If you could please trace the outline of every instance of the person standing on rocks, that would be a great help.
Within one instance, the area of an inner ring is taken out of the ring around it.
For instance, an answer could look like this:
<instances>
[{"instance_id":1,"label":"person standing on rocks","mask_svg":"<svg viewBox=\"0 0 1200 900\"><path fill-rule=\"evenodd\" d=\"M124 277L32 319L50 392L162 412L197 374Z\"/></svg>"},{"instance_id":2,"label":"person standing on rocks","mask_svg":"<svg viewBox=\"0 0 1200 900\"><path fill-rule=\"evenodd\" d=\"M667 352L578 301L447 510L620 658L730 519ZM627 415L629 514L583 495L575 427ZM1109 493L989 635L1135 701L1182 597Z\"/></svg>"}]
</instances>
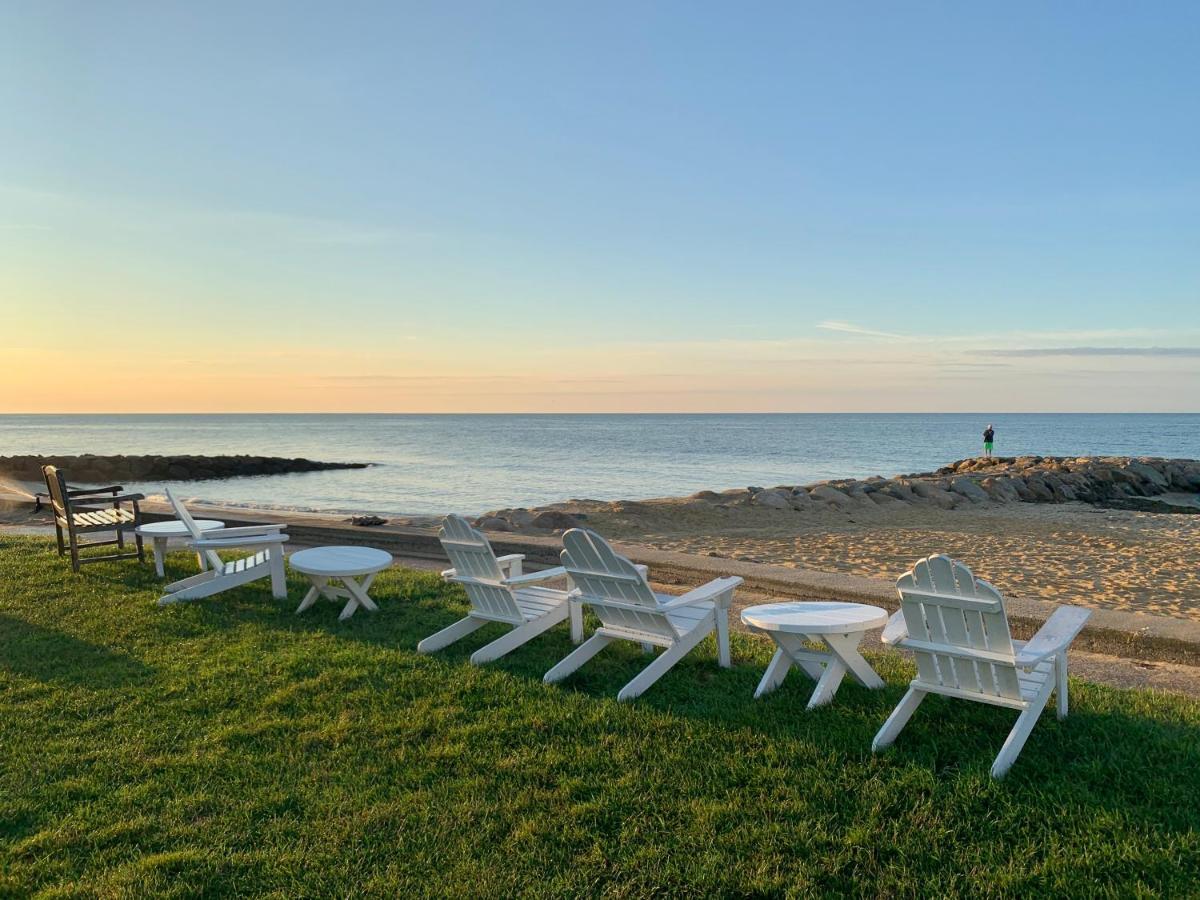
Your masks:
<instances>
[{"instance_id":1,"label":"person standing on rocks","mask_svg":"<svg viewBox=\"0 0 1200 900\"><path fill-rule=\"evenodd\" d=\"M994 432L993 425L989 424L983 432L984 457L990 459L993 454Z\"/></svg>"}]
</instances>

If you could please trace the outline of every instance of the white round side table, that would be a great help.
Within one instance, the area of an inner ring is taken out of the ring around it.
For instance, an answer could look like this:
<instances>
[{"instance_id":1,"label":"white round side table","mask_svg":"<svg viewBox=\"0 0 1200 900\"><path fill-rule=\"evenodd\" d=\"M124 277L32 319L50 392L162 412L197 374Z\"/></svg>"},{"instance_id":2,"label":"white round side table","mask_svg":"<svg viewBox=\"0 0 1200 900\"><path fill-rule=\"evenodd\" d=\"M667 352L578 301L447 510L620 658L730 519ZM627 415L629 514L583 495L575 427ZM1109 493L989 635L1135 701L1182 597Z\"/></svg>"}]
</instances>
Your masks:
<instances>
[{"instance_id":1,"label":"white round side table","mask_svg":"<svg viewBox=\"0 0 1200 900\"><path fill-rule=\"evenodd\" d=\"M339 620L346 620L361 606L373 612L379 609L367 593L376 575L393 564L391 554L376 548L357 546L327 546L296 551L288 559L288 563L294 570L307 575L313 584L295 612L301 613L313 605L320 595L330 600L346 599L347 603L339 616ZM333 586L336 581L341 581L341 587Z\"/></svg>"},{"instance_id":2,"label":"white round side table","mask_svg":"<svg viewBox=\"0 0 1200 900\"><path fill-rule=\"evenodd\" d=\"M882 688L885 684L856 649L868 630L885 626L889 614L881 608L856 603L829 601L804 601L751 606L741 612L742 621L751 629L766 633L776 643L777 649L755 692L756 699L773 690L781 684L792 665L798 666L817 683L807 707L812 709L830 702L847 673L866 688ZM825 650L815 650L805 646L805 639L824 646Z\"/></svg>"},{"instance_id":3,"label":"white round side table","mask_svg":"<svg viewBox=\"0 0 1200 900\"><path fill-rule=\"evenodd\" d=\"M143 524L134 531L145 539L152 539L155 570L159 578L164 577L164 557L172 542L185 542L193 538L185 525L177 519ZM226 527L224 521L202 519L196 520L196 524L203 532ZM197 559L202 572L207 570L207 564L203 553L196 552Z\"/></svg>"}]
</instances>

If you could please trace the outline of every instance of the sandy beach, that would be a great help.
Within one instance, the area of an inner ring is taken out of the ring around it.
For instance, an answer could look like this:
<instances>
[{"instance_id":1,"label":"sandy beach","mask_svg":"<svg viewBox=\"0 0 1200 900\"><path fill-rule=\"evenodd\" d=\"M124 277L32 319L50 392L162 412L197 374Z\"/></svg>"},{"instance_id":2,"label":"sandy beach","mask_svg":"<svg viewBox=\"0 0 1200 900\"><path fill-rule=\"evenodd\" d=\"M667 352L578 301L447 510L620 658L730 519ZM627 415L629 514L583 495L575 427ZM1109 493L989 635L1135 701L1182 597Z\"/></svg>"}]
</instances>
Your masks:
<instances>
[{"instance_id":1,"label":"sandy beach","mask_svg":"<svg viewBox=\"0 0 1200 900\"><path fill-rule=\"evenodd\" d=\"M1200 516L1097 508L1085 503L980 505L947 510L921 505L843 510L813 508L802 513L751 506L723 506L684 497L637 501L571 501L555 507L585 517L584 523L613 539L682 552L892 579L921 557L940 551L969 562L977 574L1014 596L1188 618L1200 619L1200 572L1194 563L1200 540ZM22 529L48 525L48 518L11 508L0 513L4 522ZM436 517L392 518L394 523L433 527ZM323 520L332 517L288 513L299 518Z\"/></svg>"},{"instance_id":2,"label":"sandy beach","mask_svg":"<svg viewBox=\"0 0 1200 900\"><path fill-rule=\"evenodd\" d=\"M1193 562L1200 542L1200 516L1101 509L1083 503L1041 504L1021 503L945 510L927 507L793 512L748 506L723 507L696 500L669 498L625 503L574 502L563 506L586 515L588 525L615 539L642 543L663 549L891 579L896 577L922 556L942 552L968 561L976 573L1012 595L1181 617L1200 618L1200 573Z\"/></svg>"}]
</instances>

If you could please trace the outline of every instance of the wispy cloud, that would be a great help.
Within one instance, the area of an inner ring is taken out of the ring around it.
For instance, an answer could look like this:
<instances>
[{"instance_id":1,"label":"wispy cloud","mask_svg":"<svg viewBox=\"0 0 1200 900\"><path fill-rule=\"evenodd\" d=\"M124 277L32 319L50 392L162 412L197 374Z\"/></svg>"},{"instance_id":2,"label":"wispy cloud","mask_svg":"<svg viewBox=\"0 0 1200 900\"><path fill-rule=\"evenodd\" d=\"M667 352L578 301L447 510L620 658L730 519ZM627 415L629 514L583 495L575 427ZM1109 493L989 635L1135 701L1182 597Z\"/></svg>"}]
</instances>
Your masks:
<instances>
[{"instance_id":1,"label":"wispy cloud","mask_svg":"<svg viewBox=\"0 0 1200 900\"><path fill-rule=\"evenodd\" d=\"M866 328L848 322L827 320L816 324L817 328L829 331L894 340L911 340L910 336Z\"/></svg>"},{"instance_id":2,"label":"wispy cloud","mask_svg":"<svg viewBox=\"0 0 1200 900\"><path fill-rule=\"evenodd\" d=\"M997 357L1028 358L1053 357L1156 357L1179 358L1200 358L1200 347L1094 347L1083 346L1077 347L1023 348L1007 349L992 349L980 351L987 355Z\"/></svg>"}]
</instances>

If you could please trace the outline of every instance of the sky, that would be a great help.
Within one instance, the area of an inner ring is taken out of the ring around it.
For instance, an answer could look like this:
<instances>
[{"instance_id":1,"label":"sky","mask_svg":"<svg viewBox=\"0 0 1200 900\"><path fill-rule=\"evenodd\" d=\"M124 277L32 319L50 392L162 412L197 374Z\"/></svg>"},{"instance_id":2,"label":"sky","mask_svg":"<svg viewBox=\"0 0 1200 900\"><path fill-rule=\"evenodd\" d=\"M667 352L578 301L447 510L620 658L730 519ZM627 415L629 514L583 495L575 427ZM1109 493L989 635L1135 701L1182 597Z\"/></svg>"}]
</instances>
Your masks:
<instances>
[{"instance_id":1,"label":"sky","mask_svg":"<svg viewBox=\"0 0 1200 900\"><path fill-rule=\"evenodd\" d=\"M910 3L514 2L0 2L0 412L378 411L382 412L1197 411L1200 405L1200 4L1192 2Z\"/></svg>"}]
</instances>

